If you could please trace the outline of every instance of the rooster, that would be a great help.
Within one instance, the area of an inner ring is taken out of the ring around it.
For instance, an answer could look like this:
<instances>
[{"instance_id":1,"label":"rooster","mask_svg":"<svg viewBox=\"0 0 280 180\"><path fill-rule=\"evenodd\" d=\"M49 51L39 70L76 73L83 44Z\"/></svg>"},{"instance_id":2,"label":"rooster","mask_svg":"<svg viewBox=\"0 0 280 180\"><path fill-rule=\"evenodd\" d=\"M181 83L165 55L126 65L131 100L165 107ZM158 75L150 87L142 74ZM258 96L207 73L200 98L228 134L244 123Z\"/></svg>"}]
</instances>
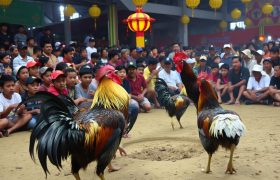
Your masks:
<instances>
[{"instance_id":1,"label":"rooster","mask_svg":"<svg viewBox=\"0 0 280 180\"><path fill-rule=\"evenodd\" d=\"M26 101L40 100L42 102L41 111L38 122L34 128L30 138L30 142L29 151L32 159L34 160L34 149L36 139L37 141L37 151L40 163L46 175L49 173L47 166L47 159L60 170L62 168L61 161L66 159L71 154L71 160L72 172L76 180L80 180L79 171L81 168L85 169L92 161L97 161L97 165L96 172L100 179L104 180L104 170L114 156L119 146L126 123L128 115L128 109L129 97L127 93L118 83L120 83L118 77L115 75L113 66L103 66L98 72L96 78L100 83L97 89L90 109L83 112L79 112L73 101L67 97L57 97L51 94L41 92Z\"/></svg>"},{"instance_id":2,"label":"rooster","mask_svg":"<svg viewBox=\"0 0 280 180\"><path fill-rule=\"evenodd\" d=\"M166 110L171 118L171 124L174 131L174 127L173 116L176 116L176 118L179 124L181 129L184 127L181 124L180 120L183 114L184 114L190 103L186 96L185 95L181 93L177 95L172 96L172 95L169 90L168 86L164 80L160 78L157 78L156 81L155 85L155 89L158 95L158 99L161 105L164 105Z\"/></svg>"},{"instance_id":3,"label":"rooster","mask_svg":"<svg viewBox=\"0 0 280 180\"><path fill-rule=\"evenodd\" d=\"M185 62L185 60L189 57L184 53L180 52L175 54L173 59L176 66L176 69L178 73L180 73L181 78L185 88L188 96L193 102L196 108L198 107L198 103L199 91L197 81L197 77L193 71L193 70L190 65Z\"/></svg>"},{"instance_id":4,"label":"rooster","mask_svg":"<svg viewBox=\"0 0 280 180\"><path fill-rule=\"evenodd\" d=\"M199 132L200 140L204 148L207 152L209 156L208 161L206 172L207 173L211 172L210 166L212 155L218 148L220 145L230 151L230 157L227 168L226 173L232 174L236 172L235 168L233 166L233 154L235 149L239 142L240 137L244 134L245 130L245 126L242 122L238 114L234 112L229 110L225 110L220 106L218 102L217 97L211 85L207 80L205 76L201 75L198 79L198 84L200 92L198 102L198 116L197 121Z\"/></svg>"}]
</instances>

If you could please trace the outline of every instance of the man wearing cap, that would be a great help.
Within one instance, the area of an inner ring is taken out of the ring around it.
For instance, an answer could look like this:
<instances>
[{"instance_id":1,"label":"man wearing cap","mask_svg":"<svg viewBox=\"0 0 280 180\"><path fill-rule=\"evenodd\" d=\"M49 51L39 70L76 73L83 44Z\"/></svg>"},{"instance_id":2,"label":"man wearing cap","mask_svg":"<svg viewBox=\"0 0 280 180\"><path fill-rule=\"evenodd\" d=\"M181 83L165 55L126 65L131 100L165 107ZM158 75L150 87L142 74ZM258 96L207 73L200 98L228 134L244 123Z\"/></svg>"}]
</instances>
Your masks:
<instances>
[{"instance_id":1,"label":"man wearing cap","mask_svg":"<svg viewBox=\"0 0 280 180\"><path fill-rule=\"evenodd\" d=\"M87 57L89 61L91 58L91 54L98 51L97 50L95 47L95 40L92 36L90 39L89 37L88 43L88 47L86 48L87 54L88 57Z\"/></svg>"},{"instance_id":2,"label":"man wearing cap","mask_svg":"<svg viewBox=\"0 0 280 180\"><path fill-rule=\"evenodd\" d=\"M57 70L51 73L52 85L51 83L49 90L48 88L48 92L49 92L55 95L56 96L58 96L62 94L63 95L68 96L68 92L66 88L66 78L63 72L64 71Z\"/></svg>"},{"instance_id":3,"label":"man wearing cap","mask_svg":"<svg viewBox=\"0 0 280 180\"><path fill-rule=\"evenodd\" d=\"M151 105L149 101L145 96L145 95L147 91L147 85L145 80L143 76L137 73L136 68L137 68L135 63L133 62L129 62L128 67L128 71L127 78L130 84L131 88L131 98L135 100L139 103L140 107L144 109L145 112L147 112L151 110Z\"/></svg>"},{"instance_id":4,"label":"man wearing cap","mask_svg":"<svg viewBox=\"0 0 280 180\"><path fill-rule=\"evenodd\" d=\"M249 69L250 75L252 75L252 70L255 64L256 66L257 62L257 61L253 59L253 55L251 54L251 50L247 49L246 49L241 52L241 56L243 60L243 64L244 62L243 66Z\"/></svg>"},{"instance_id":5,"label":"man wearing cap","mask_svg":"<svg viewBox=\"0 0 280 180\"><path fill-rule=\"evenodd\" d=\"M231 68L232 63L231 63L232 61L232 57L234 53L234 51L231 44L224 44L223 49L224 52L221 54L222 62L223 63L228 64Z\"/></svg>"},{"instance_id":6,"label":"man wearing cap","mask_svg":"<svg viewBox=\"0 0 280 180\"><path fill-rule=\"evenodd\" d=\"M244 103L247 104L259 103L262 104L268 104L268 101L264 99L269 95L268 90L270 82L270 78L263 70L262 66L257 64L255 66L254 64L252 71L253 77L250 77L248 81L247 88L243 93L243 94L248 100Z\"/></svg>"},{"instance_id":7,"label":"man wearing cap","mask_svg":"<svg viewBox=\"0 0 280 180\"><path fill-rule=\"evenodd\" d=\"M273 98L274 102L275 107L276 106L280 106L280 65L278 65L274 67L274 71L275 73L273 77L271 78L269 90L269 95Z\"/></svg>"},{"instance_id":8,"label":"man wearing cap","mask_svg":"<svg viewBox=\"0 0 280 180\"><path fill-rule=\"evenodd\" d=\"M199 74L203 72L207 73L209 75L211 73L211 69L207 66L206 67L207 57L203 55L201 56L200 56L199 60L199 64L196 68L197 73Z\"/></svg>"},{"instance_id":9,"label":"man wearing cap","mask_svg":"<svg viewBox=\"0 0 280 180\"><path fill-rule=\"evenodd\" d=\"M158 76L159 70L160 69L157 69L158 60L156 58L150 57L149 57L148 61L148 65L144 70L144 77L146 81L147 85L147 92L146 96L149 98L153 99L156 108L159 108L160 106L159 102L158 102L156 93L155 88L155 83L156 79L154 79Z\"/></svg>"},{"instance_id":10,"label":"man wearing cap","mask_svg":"<svg viewBox=\"0 0 280 180\"><path fill-rule=\"evenodd\" d=\"M172 94L172 95L179 94L183 88L184 86L180 78L180 75L175 71L171 70L172 68L172 63L170 58L166 58L163 62L164 62L164 68L163 70L159 72L159 78L163 79L166 83L167 84L169 89Z\"/></svg>"},{"instance_id":11,"label":"man wearing cap","mask_svg":"<svg viewBox=\"0 0 280 180\"><path fill-rule=\"evenodd\" d=\"M264 59L262 63L263 65L263 69L268 76L270 77L274 76L274 70L272 66L272 62L271 58L266 58L268 59Z\"/></svg>"},{"instance_id":12,"label":"man wearing cap","mask_svg":"<svg viewBox=\"0 0 280 180\"><path fill-rule=\"evenodd\" d=\"M27 62L31 60L35 60L33 58L27 55L28 51L27 50L27 46L25 45L20 44L18 47L19 51L19 55L15 58L14 57L13 64L13 69L15 69L20 66L26 66Z\"/></svg>"},{"instance_id":13,"label":"man wearing cap","mask_svg":"<svg viewBox=\"0 0 280 180\"><path fill-rule=\"evenodd\" d=\"M216 51L213 45L212 44L209 48L208 58L207 59L206 66L211 67L212 67L212 65L214 62L214 60L216 56Z\"/></svg>"},{"instance_id":14,"label":"man wearing cap","mask_svg":"<svg viewBox=\"0 0 280 180\"><path fill-rule=\"evenodd\" d=\"M40 78L39 71L40 64L38 62L34 61L28 61L26 67L27 67L29 72L29 76L33 76L37 78Z\"/></svg>"},{"instance_id":15,"label":"man wearing cap","mask_svg":"<svg viewBox=\"0 0 280 180\"><path fill-rule=\"evenodd\" d=\"M270 55L272 62L273 67L277 65L280 65L279 49L279 47L275 46L274 46L272 47L271 47L270 51Z\"/></svg>"},{"instance_id":16,"label":"man wearing cap","mask_svg":"<svg viewBox=\"0 0 280 180\"><path fill-rule=\"evenodd\" d=\"M257 62L257 64L262 65L263 64L263 60L264 52L265 51L259 50L255 51L251 51L253 55L254 55Z\"/></svg>"}]
</instances>

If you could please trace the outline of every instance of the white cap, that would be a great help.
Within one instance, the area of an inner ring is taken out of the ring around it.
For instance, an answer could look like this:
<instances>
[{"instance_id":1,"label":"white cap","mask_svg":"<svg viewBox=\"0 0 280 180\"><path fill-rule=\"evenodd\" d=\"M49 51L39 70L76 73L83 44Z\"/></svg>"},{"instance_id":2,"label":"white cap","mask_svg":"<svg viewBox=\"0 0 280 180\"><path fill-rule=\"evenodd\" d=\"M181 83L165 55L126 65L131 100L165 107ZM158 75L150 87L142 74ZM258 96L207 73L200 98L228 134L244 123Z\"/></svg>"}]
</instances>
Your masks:
<instances>
[{"instance_id":1,"label":"white cap","mask_svg":"<svg viewBox=\"0 0 280 180\"><path fill-rule=\"evenodd\" d=\"M252 56L251 51L252 50L246 49L242 51L242 53L249 57L251 60Z\"/></svg>"},{"instance_id":2,"label":"white cap","mask_svg":"<svg viewBox=\"0 0 280 180\"><path fill-rule=\"evenodd\" d=\"M219 63L218 66L219 64L219 68L221 68L221 66L225 63Z\"/></svg>"},{"instance_id":3,"label":"white cap","mask_svg":"<svg viewBox=\"0 0 280 180\"><path fill-rule=\"evenodd\" d=\"M61 42L55 42L55 47L59 47L61 44Z\"/></svg>"},{"instance_id":4,"label":"white cap","mask_svg":"<svg viewBox=\"0 0 280 180\"><path fill-rule=\"evenodd\" d=\"M261 65L255 64L252 69L252 72L259 72L263 75L265 75L265 71L264 73L263 68Z\"/></svg>"},{"instance_id":5,"label":"white cap","mask_svg":"<svg viewBox=\"0 0 280 180\"><path fill-rule=\"evenodd\" d=\"M207 57L203 55L201 57L200 55L200 60L206 60L207 62Z\"/></svg>"},{"instance_id":6,"label":"white cap","mask_svg":"<svg viewBox=\"0 0 280 180\"><path fill-rule=\"evenodd\" d=\"M193 58L189 58L185 61L189 64L196 63L196 60Z\"/></svg>"},{"instance_id":7,"label":"white cap","mask_svg":"<svg viewBox=\"0 0 280 180\"><path fill-rule=\"evenodd\" d=\"M264 55L264 51L262 50L258 50L256 51L259 55L263 56Z\"/></svg>"},{"instance_id":8,"label":"white cap","mask_svg":"<svg viewBox=\"0 0 280 180\"><path fill-rule=\"evenodd\" d=\"M223 48L231 48L231 45L229 44L224 44Z\"/></svg>"}]
</instances>

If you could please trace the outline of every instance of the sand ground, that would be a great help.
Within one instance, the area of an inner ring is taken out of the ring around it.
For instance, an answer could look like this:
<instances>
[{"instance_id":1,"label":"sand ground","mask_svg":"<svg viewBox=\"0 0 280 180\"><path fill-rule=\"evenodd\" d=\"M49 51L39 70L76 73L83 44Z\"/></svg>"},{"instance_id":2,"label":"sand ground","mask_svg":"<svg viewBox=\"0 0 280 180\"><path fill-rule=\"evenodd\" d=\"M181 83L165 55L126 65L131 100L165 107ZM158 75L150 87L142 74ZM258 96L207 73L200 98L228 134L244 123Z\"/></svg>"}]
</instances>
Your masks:
<instances>
[{"instance_id":1,"label":"sand ground","mask_svg":"<svg viewBox=\"0 0 280 180\"><path fill-rule=\"evenodd\" d=\"M214 155L212 159L212 174L206 174L201 171L206 167L207 159L207 155L200 143L197 130L195 108L190 106L181 121L185 129L180 129L175 121L175 131L171 130L170 119L164 110L154 110L150 113L140 115L131 134L132 138L124 139L122 143L129 156L123 157L118 156L112 163L122 167L120 171L112 173L105 172L106 179L118 180L122 179L127 180L152 180L156 179L165 180L200 180L205 179L210 180L214 179L237 180L267 180L280 179L280 117L279 108L268 106L254 106L225 106L226 108L234 110L239 113L247 127L247 134L242 138L234 155L234 163L237 173L233 175L228 175L224 173L226 168L230 153L221 148ZM38 162L34 164L28 153L29 140L30 132L22 132L13 134L9 137L0 139L0 180L40 180L45 178L44 174ZM50 164L49 167L51 173L48 177L49 180L64 180L75 179L70 173L70 161L64 162L64 169L60 172ZM94 172L96 163L92 163L85 171L81 171L81 178L87 180L98 179Z\"/></svg>"}]
</instances>

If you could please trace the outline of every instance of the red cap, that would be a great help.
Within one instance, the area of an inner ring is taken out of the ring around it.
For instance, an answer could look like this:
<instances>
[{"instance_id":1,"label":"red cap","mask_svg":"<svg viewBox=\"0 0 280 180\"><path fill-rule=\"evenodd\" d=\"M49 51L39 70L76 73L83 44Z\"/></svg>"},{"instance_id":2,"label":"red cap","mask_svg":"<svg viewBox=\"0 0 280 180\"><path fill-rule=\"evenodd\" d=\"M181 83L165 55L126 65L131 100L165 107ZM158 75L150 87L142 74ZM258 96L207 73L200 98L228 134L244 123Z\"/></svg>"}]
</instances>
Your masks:
<instances>
[{"instance_id":1,"label":"red cap","mask_svg":"<svg viewBox=\"0 0 280 180\"><path fill-rule=\"evenodd\" d=\"M51 73L51 79L54 80L58 78L58 77L62 75L65 76L63 72L64 71L57 70Z\"/></svg>"},{"instance_id":2,"label":"red cap","mask_svg":"<svg viewBox=\"0 0 280 180\"><path fill-rule=\"evenodd\" d=\"M30 68L35 66L39 66L41 65L37 62L32 60L33 61L28 61L26 65L27 68Z\"/></svg>"}]
</instances>

